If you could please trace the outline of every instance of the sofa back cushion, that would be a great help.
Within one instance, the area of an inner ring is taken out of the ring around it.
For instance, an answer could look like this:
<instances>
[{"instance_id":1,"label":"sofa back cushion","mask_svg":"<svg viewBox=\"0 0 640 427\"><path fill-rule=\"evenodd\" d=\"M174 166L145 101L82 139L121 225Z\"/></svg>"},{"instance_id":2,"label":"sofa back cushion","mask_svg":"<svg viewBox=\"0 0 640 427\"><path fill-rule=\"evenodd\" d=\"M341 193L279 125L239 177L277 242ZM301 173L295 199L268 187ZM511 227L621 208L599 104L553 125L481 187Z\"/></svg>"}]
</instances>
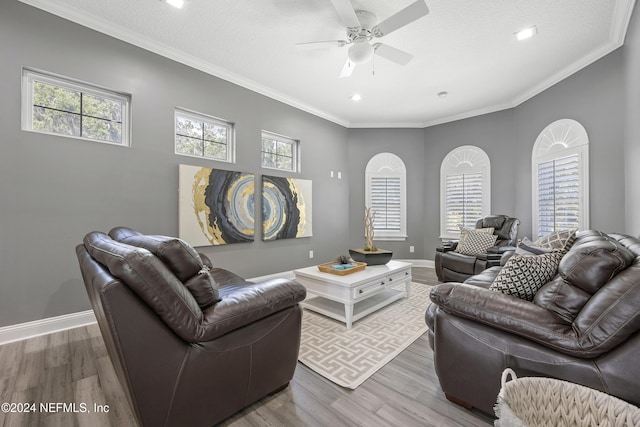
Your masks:
<instances>
[{"instance_id":1,"label":"sofa back cushion","mask_svg":"<svg viewBox=\"0 0 640 427\"><path fill-rule=\"evenodd\" d=\"M194 248L183 240L178 238L158 235L146 235L135 232L126 232L122 230L131 230L124 227L119 227L110 231L110 235L117 236L119 242L146 249L158 257L184 284L194 297L200 307L204 309L220 300L218 286L209 272L209 268L205 266L200 256Z\"/></svg>"},{"instance_id":2,"label":"sofa back cushion","mask_svg":"<svg viewBox=\"0 0 640 427\"><path fill-rule=\"evenodd\" d=\"M591 294L597 292L601 287L612 279L616 274L630 266L635 257L635 255L614 239L596 240L585 242L579 242L563 257L558 269L560 276L569 284L577 287Z\"/></svg>"},{"instance_id":3,"label":"sofa back cushion","mask_svg":"<svg viewBox=\"0 0 640 427\"><path fill-rule=\"evenodd\" d=\"M563 319L572 322L595 293L604 286L617 274L630 266L636 256L616 240L609 238L605 233L587 231L582 232L571 248L563 257L558 268L558 276L552 281L541 288L534 298L534 303L554 312Z\"/></svg>"},{"instance_id":4,"label":"sofa back cushion","mask_svg":"<svg viewBox=\"0 0 640 427\"><path fill-rule=\"evenodd\" d=\"M167 267L161 260L146 249L115 241L105 234L98 232L93 232L86 235L83 241L85 247L90 255L109 270L112 275L118 278L124 283L136 294L178 335L187 341L191 341L198 336L203 313L195 299L186 287Z\"/></svg>"},{"instance_id":5,"label":"sofa back cushion","mask_svg":"<svg viewBox=\"0 0 640 427\"><path fill-rule=\"evenodd\" d=\"M596 348L602 352L608 351L640 331L640 258L636 258L634 262L627 268L619 273L610 281L603 286L590 298L576 317L573 323L573 328L576 332L582 347Z\"/></svg>"},{"instance_id":6,"label":"sofa back cushion","mask_svg":"<svg viewBox=\"0 0 640 427\"><path fill-rule=\"evenodd\" d=\"M537 305L553 312L568 323L572 323L579 312L592 295L583 290L569 284L558 274L554 279L542 287L535 295L533 302Z\"/></svg>"}]
</instances>

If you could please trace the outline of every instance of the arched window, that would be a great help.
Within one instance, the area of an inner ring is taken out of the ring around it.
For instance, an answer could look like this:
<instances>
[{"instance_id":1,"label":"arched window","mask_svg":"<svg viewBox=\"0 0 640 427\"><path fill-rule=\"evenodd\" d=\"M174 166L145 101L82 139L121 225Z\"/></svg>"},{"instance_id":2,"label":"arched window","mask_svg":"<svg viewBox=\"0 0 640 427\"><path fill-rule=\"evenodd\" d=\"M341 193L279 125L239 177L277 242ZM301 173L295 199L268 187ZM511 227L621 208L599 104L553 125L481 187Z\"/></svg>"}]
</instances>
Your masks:
<instances>
[{"instance_id":1,"label":"arched window","mask_svg":"<svg viewBox=\"0 0 640 427\"><path fill-rule=\"evenodd\" d=\"M377 154L370 159L365 169L366 206L370 207L374 217L374 240L406 240L406 168L404 162L396 155L387 152Z\"/></svg>"},{"instance_id":2,"label":"arched window","mask_svg":"<svg viewBox=\"0 0 640 427\"><path fill-rule=\"evenodd\" d=\"M556 231L575 228L584 229L589 227L588 148L588 138L585 128L578 122L571 119L561 119L550 124L540 133L533 147L532 160L533 232L535 236L544 236Z\"/></svg>"},{"instance_id":3,"label":"arched window","mask_svg":"<svg viewBox=\"0 0 640 427\"><path fill-rule=\"evenodd\" d=\"M448 153L441 165L440 183L441 191L441 238L458 238L461 228L474 228L477 220L490 214L490 203L491 199L490 192L490 160L486 153L477 146L466 145L457 148Z\"/></svg>"}]
</instances>

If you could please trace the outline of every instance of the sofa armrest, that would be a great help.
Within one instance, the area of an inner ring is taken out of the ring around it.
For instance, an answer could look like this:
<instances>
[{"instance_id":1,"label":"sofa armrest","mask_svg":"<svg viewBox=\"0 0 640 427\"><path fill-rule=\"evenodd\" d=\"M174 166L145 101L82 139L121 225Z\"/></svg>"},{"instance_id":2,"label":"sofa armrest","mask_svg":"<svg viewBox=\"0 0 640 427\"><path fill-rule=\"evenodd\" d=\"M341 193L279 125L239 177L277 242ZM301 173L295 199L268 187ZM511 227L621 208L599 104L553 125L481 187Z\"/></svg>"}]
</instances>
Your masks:
<instances>
[{"instance_id":1,"label":"sofa armrest","mask_svg":"<svg viewBox=\"0 0 640 427\"><path fill-rule=\"evenodd\" d=\"M259 320L284 309L294 306L306 297L306 288L294 280L280 279L273 279L258 283L251 283L247 282L241 287L235 287L226 294L221 301L203 311L203 319L197 341L202 342L214 339L234 330Z\"/></svg>"},{"instance_id":2,"label":"sofa armrest","mask_svg":"<svg viewBox=\"0 0 640 427\"><path fill-rule=\"evenodd\" d=\"M439 252L447 252L455 250L458 244L458 241L446 241L448 242L444 242L441 246L437 247L436 246L436 251Z\"/></svg>"},{"instance_id":3,"label":"sofa armrest","mask_svg":"<svg viewBox=\"0 0 640 427\"><path fill-rule=\"evenodd\" d=\"M445 283L433 287L430 294L431 301L444 311L452 315L476 321L481 323L528 339L565 354L580 357L594 357L602 353L598 348L588 349L580 341L571 323L566 322L552 312L533 303L512 296L466 284L452 283Z\"/></svg>"}]
</instances>

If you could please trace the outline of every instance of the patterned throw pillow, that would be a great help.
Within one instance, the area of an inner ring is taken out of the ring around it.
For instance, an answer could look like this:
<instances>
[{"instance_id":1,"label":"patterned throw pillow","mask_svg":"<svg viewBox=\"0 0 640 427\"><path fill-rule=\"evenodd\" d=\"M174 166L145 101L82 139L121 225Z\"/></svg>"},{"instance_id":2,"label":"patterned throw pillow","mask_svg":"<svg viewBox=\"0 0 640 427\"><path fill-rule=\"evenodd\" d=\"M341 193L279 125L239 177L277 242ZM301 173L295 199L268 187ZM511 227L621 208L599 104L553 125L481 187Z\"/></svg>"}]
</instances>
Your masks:
<instances>
[{"instance_id":1,"label":"patterned throw pillow","mask_svg":"<svg viewBox=\"0 0 640 427\"><path fill-rule=\"evenodd\" d=\"M494 228L488 227L489 228L470 229L466 228L462 228L460 234L460 238L458 244L464 243L464 241L466 241L468 233L471 231L476 232L483 232L489 234L493 234L494 230Z\"/></svg>"},{"instance_id":2,"label":"patterned throw pillow","mask_svg":"<svg viewBox=\"0 0 640 427\"><path fill-rule=\"evenodd\" d=\"M525 236L518 244L516 248L515 255L538 255L546 253L554 252L554 249L537 246Z\"/></svg>"},{"instance_id":3,"label":"patterned throw pillow","mask_svg":"<svg viewBox=\"0 0 640 427\"><path fill-rule=\"evenodd\" d=\"M532 301L537 291L555 276L563 253L554 250L554 252L537 255L514 255L508 259L506 263L496 277L489 289L511 295L527 300Z\"/></svg>"},{"instance_id":4,"label":"patterned throw pillow","mask_svg":"<svg viewBox=\"0 0 640 427\"><path fill-rule=\"evenodd\" d=\"M459 242L455 250L457 252L466 255L476 255L486 253L488 248L494 246L497 238L497 236L486 232L474 230L468 230L465 239Z\"/></svg>"},{"instance_id":5,"label":"patterned throw pillow","mask_svg":"<svg viewBox=\"0 0 640 427\"><path fill-rule=\"evenodd\" d=\"M564 230L549 234L549 235L538 238L534 243L535 246L560 250L561 252L566 253L571 247L575 241L577 229L572 229L570 230Z\"/></svg>"}]
</instances>

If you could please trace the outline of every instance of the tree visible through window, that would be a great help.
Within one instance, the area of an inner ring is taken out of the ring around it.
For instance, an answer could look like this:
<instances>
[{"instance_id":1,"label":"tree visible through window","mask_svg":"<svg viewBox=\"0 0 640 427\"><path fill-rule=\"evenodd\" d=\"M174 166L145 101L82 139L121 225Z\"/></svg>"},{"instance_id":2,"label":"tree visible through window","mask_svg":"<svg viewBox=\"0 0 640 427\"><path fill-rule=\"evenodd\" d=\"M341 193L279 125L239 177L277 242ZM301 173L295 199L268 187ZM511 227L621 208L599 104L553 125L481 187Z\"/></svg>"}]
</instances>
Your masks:
<instances>
[{"instance_id":1,"label":"tree visible through window","mask_svg":"<svg viewBox=\"0 0 640 427\"><path fill-rule=\"evenodd\" d=\"M25 69L23 73L25 84L23 107L24 129L40 132L124 145L128 145L127 137L128 113L129 97L95 87Z\"/></svg>"},{"instance_id":2,"label":"tree visible through window","mask_svg":"<svg viewBox=\"0 0 640 427\"><path fill-rule=\"evenodd\" d=\"M297 159L298 143L296 140L269 132L263 131L262 134L261 151L262 159L262 167L287 171L298 171Z\"/></svg>"},{"instance_id":3,"label":"tree visible through window","mask_svg":"<svg viewBox=\"0 0 640 427\"><path fill-rule=\"evenodd\" d=\"M219 119L197 113L189 112L181 110L176 110L175 115L175 150L176 154L180 154L206 158L216 160L229 162L233 162L233 143L234 139L233 128L233 124Z\"/></svg>"}]
</instances>

